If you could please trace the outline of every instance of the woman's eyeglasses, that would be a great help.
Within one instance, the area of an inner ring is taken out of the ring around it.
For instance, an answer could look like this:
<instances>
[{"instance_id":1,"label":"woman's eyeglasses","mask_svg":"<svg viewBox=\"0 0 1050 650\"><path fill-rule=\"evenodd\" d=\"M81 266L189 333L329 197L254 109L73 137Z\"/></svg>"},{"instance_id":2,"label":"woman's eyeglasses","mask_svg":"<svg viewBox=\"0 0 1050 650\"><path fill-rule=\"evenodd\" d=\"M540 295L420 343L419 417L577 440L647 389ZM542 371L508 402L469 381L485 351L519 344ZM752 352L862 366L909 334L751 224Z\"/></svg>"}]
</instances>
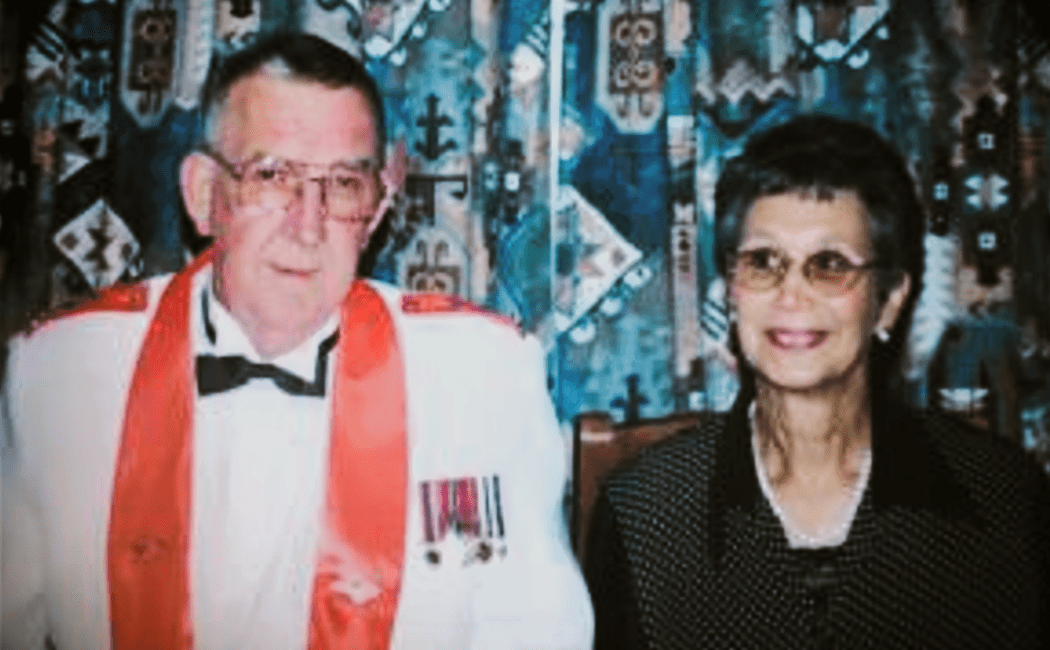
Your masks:
<instances>
[{"instance_id":1,"label":"woman's eyeglasses","mask_svg":"<svg viewBox=\"0 0 1050 650\"><path fill-rule=\"evenodd\" d=\"M864 272L877 267L874 260L857 265L840 252L832 250L821 250L807 257L802 264L802 272L807 281L819 292L828 297L839 296L851 290ZM770 246L737 252L732 258L731 272L733 281L752 291L765 291L779 286L786 276L793 262L785 253Z\"/></svg>"},{"instance_id":2,"label":"woman's eyeglasses","mask_svg":"<svg viewBox=\"0 0 1050 650\"><path fill-rule=\"evenodd\" d=\"M217 152L207 149L203 152L218 163L238 184L238 203L243 206L258 207L267 210L285 210L296 200L301 200L306 181L321 182L322 199L328 217L340 221L354 221L369 217L380 192L377 174L379 169L378 161L372 158L326 166L321 166L274 157L232 163Z\"/></svg>"}]
</instances>

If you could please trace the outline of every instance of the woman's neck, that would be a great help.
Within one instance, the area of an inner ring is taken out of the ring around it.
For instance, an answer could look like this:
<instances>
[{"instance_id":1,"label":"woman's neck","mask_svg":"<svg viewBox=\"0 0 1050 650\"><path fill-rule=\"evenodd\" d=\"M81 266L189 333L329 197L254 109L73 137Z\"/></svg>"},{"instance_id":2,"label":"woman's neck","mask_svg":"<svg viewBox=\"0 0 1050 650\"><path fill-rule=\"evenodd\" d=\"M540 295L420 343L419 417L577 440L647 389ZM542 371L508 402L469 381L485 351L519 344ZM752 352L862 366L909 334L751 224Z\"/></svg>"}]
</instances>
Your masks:
<instances>
[{"instance_id":1,"label":"woman's neck","mask_svg":"<svg viewBox=\"0 0 1050 650\"><path fill-rule=\"evenodd\" d=\"M855 475L854 461L858 453L871 449L871 416L866 367L859 367L846 380L834 386L805 392L784 390L758 380L756 399L756 423L763 459L776 484L791 480L801 487L810 486L816 489L829 483L851 482Z\"/></svg>"}]
</instances>

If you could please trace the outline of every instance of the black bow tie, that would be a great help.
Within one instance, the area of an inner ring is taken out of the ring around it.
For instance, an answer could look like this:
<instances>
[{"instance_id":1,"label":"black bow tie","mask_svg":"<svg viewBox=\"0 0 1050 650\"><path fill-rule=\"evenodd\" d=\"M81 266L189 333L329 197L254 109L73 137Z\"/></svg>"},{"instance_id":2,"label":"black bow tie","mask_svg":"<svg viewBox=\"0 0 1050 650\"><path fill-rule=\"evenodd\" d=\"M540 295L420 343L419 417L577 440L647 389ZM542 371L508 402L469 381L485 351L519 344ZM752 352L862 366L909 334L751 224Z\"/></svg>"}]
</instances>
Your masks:
<instances>
[{"instance_id":1,"label":"black bow tie","mask_svg":"<svg viewBox=\"0 0 1050 650\"><path fill-rule=\"evenodd\" d=\"M314 380L309 382L272 364L252 362L241 356L218 356L207 354L196 356L196 372L199 395L204 396L236 388L245 384L253 378L269 378L282 390L293 395L323 397L325 393L328 355L338 341L338 331L322 342L319 347Z\"/></svg>"}]
</instances>

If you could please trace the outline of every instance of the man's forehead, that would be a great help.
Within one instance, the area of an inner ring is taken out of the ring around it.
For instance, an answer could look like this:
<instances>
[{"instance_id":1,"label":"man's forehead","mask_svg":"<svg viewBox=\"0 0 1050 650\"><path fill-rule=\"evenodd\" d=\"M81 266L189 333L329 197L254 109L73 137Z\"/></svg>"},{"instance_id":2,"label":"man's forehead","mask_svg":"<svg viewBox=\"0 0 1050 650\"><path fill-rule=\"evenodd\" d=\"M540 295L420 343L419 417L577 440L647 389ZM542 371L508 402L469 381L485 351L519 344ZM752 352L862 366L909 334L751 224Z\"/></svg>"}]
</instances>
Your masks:
<instances>
[{"instance_id":1,"label":"man's forehead","mask_svg":"<svg viewBox=\"0 0 1050 650\"><path fill-rule=\"evenodd\" d=\"M377 145L376 122L367 98L361 90L351 86L333 87L314 81L269 71L264 68L235 82L231 87L224 105L218 113L218 144L239 147L254 139L312 141L323 146L352 145L348 157L372 156Z\"/></svg>"},{"instance_id":2,"label":"man's forehead","mask_svg":"<svg viewBox=\"0 0 1050 650\"><path fill-rule=\"evenodd\" d=\"M356 106L364 116L372 117L368 100L360 89L350 86L341 86L335 87L313 80L300 78L288 73L280 73L268 70L265 67L236 81L231 86L223 106L225 113L246 116L253 114L264 114L287 110L304 113L317 107L319 99L333 101L337 98L349 96L354 98Z\"/></svg>"}]
</instances>

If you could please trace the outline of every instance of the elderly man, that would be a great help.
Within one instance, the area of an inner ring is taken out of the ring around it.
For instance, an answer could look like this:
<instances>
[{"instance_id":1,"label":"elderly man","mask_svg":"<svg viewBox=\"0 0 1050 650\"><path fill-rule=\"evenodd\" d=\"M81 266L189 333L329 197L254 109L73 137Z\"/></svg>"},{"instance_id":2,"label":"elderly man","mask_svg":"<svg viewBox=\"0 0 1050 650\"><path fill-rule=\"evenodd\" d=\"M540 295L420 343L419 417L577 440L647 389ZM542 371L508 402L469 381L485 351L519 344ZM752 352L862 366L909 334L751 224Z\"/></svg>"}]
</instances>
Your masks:
<instances>
[{"instance_id":1,"label":"elderly man","mask_svg":"<svg viewBox=\"0 0 1050 650\"><path fill-rule=\"evenodd\" d=\"M384 121L378 90L359 61L313 37L284 35L263 40L212 70L203 97L206 144L182 163L181 186L188 213L215 245L178 275L104 293L99 300L13 341L7 381L3 478L3 648L44 648L46 636L58 650L456 648L590 648L593 624L588 596L564 535L561 505L566 466L537 342L499 319L449 297L403 295L390 286L355 279L358 255L376 225L383 196Z\"/></svg>"}]
</instances>

